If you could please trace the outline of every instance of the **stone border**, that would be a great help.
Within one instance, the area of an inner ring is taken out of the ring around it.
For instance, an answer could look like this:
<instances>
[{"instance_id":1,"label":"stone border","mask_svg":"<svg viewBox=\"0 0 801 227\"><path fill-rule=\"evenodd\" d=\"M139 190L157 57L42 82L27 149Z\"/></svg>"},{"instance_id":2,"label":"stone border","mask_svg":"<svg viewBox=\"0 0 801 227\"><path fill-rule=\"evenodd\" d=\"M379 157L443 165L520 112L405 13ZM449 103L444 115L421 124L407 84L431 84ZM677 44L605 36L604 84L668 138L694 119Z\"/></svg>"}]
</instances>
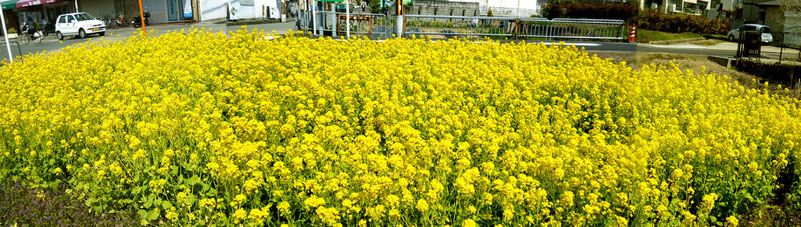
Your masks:
<instances>
[{"instance_id":1,"label":"stone border","mask_svg":"<svg viewBox=\"0 0 801 227\"><path fill-rule=\"evenodd\" d=\"M680 44L698 41L706 40L706 38L693 38L691 39L679 39L675 40L657 41L653 41L648 44L659 45L667 45Z\"/></svg>"}]
</instances>

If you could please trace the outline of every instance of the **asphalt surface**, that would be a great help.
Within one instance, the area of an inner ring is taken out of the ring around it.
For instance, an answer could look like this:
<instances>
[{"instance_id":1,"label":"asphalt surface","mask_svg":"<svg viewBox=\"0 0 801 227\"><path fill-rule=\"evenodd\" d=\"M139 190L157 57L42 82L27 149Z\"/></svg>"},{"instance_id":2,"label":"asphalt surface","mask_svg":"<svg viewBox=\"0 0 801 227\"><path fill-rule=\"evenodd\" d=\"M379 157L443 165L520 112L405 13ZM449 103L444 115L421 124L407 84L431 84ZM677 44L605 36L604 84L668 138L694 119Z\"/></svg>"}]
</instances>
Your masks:
<instances>
[{"instance_id":1,"label":"asphalt surface","mask_svg":"<svg viewBox=\"0 0 801 227\"><path fill-rule=\"evenodd\" d=\"M663 45L637 44L622 42L612 42L566 41L566 45L575 45L588 51L611 51L637 53L665 53L720 56L736 56L736 44L727 42L710 47L690 45ZM43 52L49 52L58 51L67 46L80 43L96 42L102 38L95 36L84 39L73 37L66 37L62 43L55 39L55 35L51 34L38 44L33 43L26 45L20 44L18 49L12 42L11 49L14 56ZM174 24L149 26L150 34L157 36L166 32L179 31L183 29L186 33L193 28L206 28L206 30L228 32L243 29L241 25L229 26L223 23L219 24L211 23L196 23L194 24ZM285 34L295 29L295 22L280 23L249 25L244 29L251 30L255 28L270 32L274 31L278 34ZM135 34L139 29L129 28L110 29L102 39L114 41L123 40ZM778 47L764 47L761 55L766 58L778 59L779 53ZM7 50L1 48L0 59L8 58ZM797 55L798 51L785 49L785 55ZM522 42L513 40L497 40L504 43L515 42ZM527 43L538 43L544 41L534 41L528 40ZM553 42L545 41L546 45Z\"/></svg>"}]
</instances>

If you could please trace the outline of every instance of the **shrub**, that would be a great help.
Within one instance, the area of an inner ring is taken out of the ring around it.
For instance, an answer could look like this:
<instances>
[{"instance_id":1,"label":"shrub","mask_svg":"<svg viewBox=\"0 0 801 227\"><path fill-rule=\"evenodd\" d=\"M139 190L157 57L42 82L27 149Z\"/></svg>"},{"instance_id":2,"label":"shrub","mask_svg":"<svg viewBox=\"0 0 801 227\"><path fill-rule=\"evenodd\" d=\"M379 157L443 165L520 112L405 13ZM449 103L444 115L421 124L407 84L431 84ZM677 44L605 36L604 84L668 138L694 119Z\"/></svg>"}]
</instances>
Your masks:
<instances>
[{"instance_id":1,"label":"shrub","mask_svg":"<svg viewBox=\"0 0 801 227\"><path fill-rule=\"evenodd\" d=\"M387 41L310 39L293 34L267 41L265 33L240 31L226 35L193 30L148 37L135 36L123 42L103 42L66 47L60 52L23 57L0 71L0 179L17 178L29 185L43 189L63 181L93 209L108 210L137 209L141 223L277 226L285 222L300 226L373 225L436 226L466 224L520 226L554 224L575 225L674 226L734 225L741 214L770 200L779 184L776 179L801 152L801 101L731 84L726 76L691 73L675 67L647 66L637 70L594 57L571 46L393 39Z\"/></svg>"},{"instance_id":2,"label":"shrub","mask_svg":"<svg viewBox=\"0 0 801 227\"><path fill-rule=\"evenodd\" d=\"M599 4L577 3L552 3L547 4L543 9L543 15L548 18L582 18L605 19L617 19L628 20L637 15L638 9L636 6L628 4L605 4L601 5Z\"/></svg>"},{"instance_id":3,"label":"shrub","mask_svg":"<svg viewBox=\"0 0 801 227\"><path fill-rule=\"evenodd\" d=\"M691 32L701 34L707 34L726 35L730 29L731 25L731 21L719 21L707 18L703 16L684 14L665 14L655 10L649 10L641 13L636 19L638 27L639 28L657 31L676 33Z\"/></svg>"}]
</instances>

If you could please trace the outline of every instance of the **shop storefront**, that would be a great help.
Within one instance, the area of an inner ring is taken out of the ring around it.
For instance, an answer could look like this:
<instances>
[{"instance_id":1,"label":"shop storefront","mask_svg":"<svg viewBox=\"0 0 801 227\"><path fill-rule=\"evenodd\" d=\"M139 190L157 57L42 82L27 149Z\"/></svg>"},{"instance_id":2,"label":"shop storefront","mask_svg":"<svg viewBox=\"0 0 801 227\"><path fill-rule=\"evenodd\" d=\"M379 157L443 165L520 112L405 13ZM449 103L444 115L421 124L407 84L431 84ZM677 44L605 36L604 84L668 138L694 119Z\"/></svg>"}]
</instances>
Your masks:
<instances>
[{"instance_id":1,"label":"shop storefront","mask_svg":"<svg viewBox=\"0 0 801 227\"><path fill-rule=\"evenodd\" d=\"M35 21L39 24L53 24L58 16L62 14L75 12L75 1L57 0L5 0L1 2L3 12L5 15L6 22L8 29L15 28L13 29L21 33L20 29L24 24L27 19L31 19Z\"/></svg>"},{"instance_id":2,"label":"shop storefront","mask_svg":"<svg viewBox=\"0 0 801 227\"><path fill-rule=\"evenodd\" d=\"M191 1L181 0L142 0L142 5L145 11L149 12L151 16L149 19L150 23L162 23L179 22L187 20L193 20L190 13L189 18L185 18L184 12L184 8L188 7L191 8Z\"/></svg>"}]
</instances>

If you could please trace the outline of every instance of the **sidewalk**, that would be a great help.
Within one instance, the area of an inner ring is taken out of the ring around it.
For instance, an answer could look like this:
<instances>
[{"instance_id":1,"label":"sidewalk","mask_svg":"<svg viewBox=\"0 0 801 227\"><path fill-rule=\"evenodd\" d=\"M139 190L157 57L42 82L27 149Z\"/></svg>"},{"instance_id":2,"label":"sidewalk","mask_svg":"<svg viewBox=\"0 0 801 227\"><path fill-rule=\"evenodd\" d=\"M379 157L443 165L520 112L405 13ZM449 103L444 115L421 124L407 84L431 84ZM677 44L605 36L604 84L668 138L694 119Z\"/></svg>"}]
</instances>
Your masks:
<instances>
[{"instance_id":1,"label":"sidewalk","mask_svg":"<svg viewBox=\"0 0 801 227\"><path fill-rule=\"evenodd\" d=\"M711 50L732 51L736 53L738 46L738 44L734 42L725 41L711 46L696 45L688 43L669 45L641 44L640 45L664 48L689 49L702 49ZM781 52L783 59L789 58L796 59L799 53L799 49L787 48L787 47L782 50L782 48L774 46L763 46L762 49L763 56L772 59L778 59Z\"/></svg>"}]
</instances>

